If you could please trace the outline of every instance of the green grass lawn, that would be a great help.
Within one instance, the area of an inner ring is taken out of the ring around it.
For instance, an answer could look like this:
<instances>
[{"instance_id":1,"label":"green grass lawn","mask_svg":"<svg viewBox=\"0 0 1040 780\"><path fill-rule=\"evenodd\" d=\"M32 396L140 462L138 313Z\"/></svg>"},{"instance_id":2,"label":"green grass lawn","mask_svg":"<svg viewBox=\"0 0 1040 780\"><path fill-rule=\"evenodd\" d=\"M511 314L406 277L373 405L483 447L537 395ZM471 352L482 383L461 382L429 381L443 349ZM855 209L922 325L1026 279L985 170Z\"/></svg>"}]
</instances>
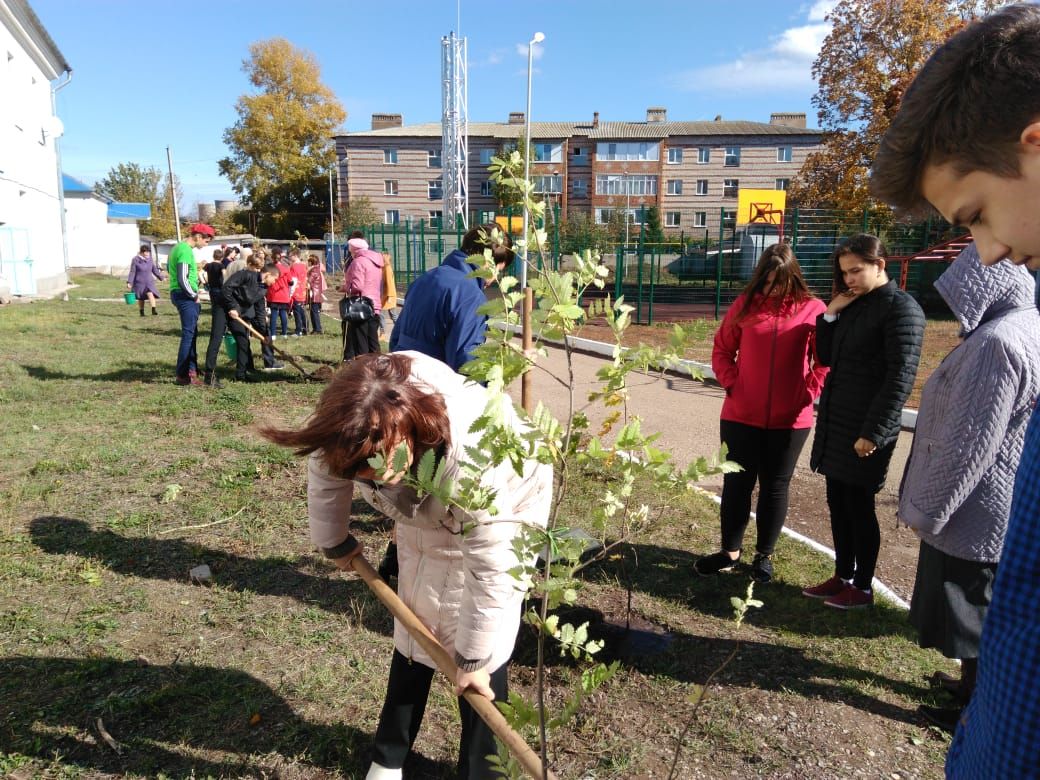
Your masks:
<instances>
[{"instance_id":1,"label":"green grass lawn","mask_svg":"<svg viewBox=\"0 0 1040 780\"><path fill-rule=\"evenodd\" d=\"M255 433L261 423L296 424L305 417L323 388L291 370L264 374L259 385L229 384L222 390L175 387L172 374L179 330L176 313L165 300L159 317L138 318L136 306L87 299L122 296L122 280L91 275L64 301L18 304L0 308L0 445L7 461L0 474L0 774L21 777L363 777L391 651L391 620L359 580L341 576L313 550L307 537L304 464ZM917 721L917 703L943 701L923 680L935 669L953 670L940 656L917 648L903 612L887 605L848 615L801 598L800 587L830 574L829 561L785 539L777 552L778 580L755 593L766 604L737 629L729 600L747 589L743 573L703 580L692 573L691 562L717 544L717 509L700 495L643 495L656 517L653 531L617 555L586 570L580 608L570 611L608 641L606 656L622 658L623 672L594 695L549 751L560 778L665 777L693 709L689 698L739 642L734 661L716 676L683 742L676 777L762 776L845 777L864 767L870 776L939 777L947 740ZM456 703L446 686L436 686L407 777L452 778L457 738ZM330 321L329 336L284 340L309 365L334 364L339 353L338 324ZM600 474L582 473L564 507L568 524L581 525L590 502L605 488ZM356 530L376 559L389 533L386 520L357 503ZM513 687L530 693L534 676L532 637L523 630L511 675ZM552 658L549 703L558 702L578 670ZM188 572L199 563L211 566L212 585L192 584Z\"/></svg>"}]
</instances>

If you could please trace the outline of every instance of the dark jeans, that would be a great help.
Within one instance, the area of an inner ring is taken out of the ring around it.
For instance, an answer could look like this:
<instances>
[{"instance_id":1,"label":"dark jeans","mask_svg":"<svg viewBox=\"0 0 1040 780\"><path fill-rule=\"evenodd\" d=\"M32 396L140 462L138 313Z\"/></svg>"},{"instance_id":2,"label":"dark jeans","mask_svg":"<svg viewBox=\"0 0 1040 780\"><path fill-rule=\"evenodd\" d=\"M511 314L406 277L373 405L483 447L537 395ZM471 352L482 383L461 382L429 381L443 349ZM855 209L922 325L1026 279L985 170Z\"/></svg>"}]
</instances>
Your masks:
<instances>
[{"instance_id":1,"label":"dark jeans","mask_svg":"<svg viewBox=\"0 0 1040 780\"><path fill-rule=\"evenodd\" d=\"M392 659L386 696L374 739L372 760L384 767L394 769L402 767L420 728L431 685L434 670L420 663L410 661L395 649ZM467 780L483 780L497 776L484 756L497 753L493 732L476 713L464 698L459 697L462 732L459 752L458 777ZM508 662L491 673L490 686L499 702L508 699Z\"/></svg>"},{"instance_id":2,"label":"dark jeans","mask_svg":"<svg viewBox=\"0 0 1040 780\"><path fill-rule=\"evenodd\" d=\"M258 332L263 334L268 324L268 313L261 309L250 323L253 328ZM261 352L264 367L274 366L275 362L272 346L266 342L261 342ZM250 370L255 369L251 359L250 364Z\"/></svg>"},{"instance_id":3,"label":"dark jeans","mask_svg":"<svg viewBox=\"0 0 1040 780\"><path fill-rule=\"evenodd\" d=\"M221 303L219 290L215 295L211 289L211 329L206 353L205 370L207 376L214 373L228 323L227 311Z\"/></svg>"},{"instance_id":4,"label":"dark jeans","mask_svg":"<svg viewBox=\"0 0 1040 780\"><path fill-rule=\"evenodd\" d=\"M380 319L378 315L363 323L345 323L346 329L344 336L344 345L343 360L347 361L361 355L380 352L379 337L379 329Z\"/></svg>"},{"instance_id":5,"label":"dark jeans","mask_svg":"<svg viewBox=\"0 0 1040 780\"><path fill-rule=\"evenodd\" d=\"M268 303L270 314L269 335L273 336L277 335L286 336L288 332L288 312L289 304L285 303ZM281 334L276 333L276 321L280 328Z\"/></svg>"},{"instance_id":6,"label":"dark jeans","mask_svg":"<svg viewBox=\"0 0 1040 780\"><path fill-rule=\"evenodd\" d=\"M182 291L174 289L171 293L171 301L177 309L180 319L181 333L176 366L176 376L181 377L188 377L190 373L197 373L197 359L196 342L198 321L201 307L199 303Z\"/></svg>"},{"instance_id":7,"label":"dark jeans","mask_svg":"<svg viewBox=\"0 0 1040 780\"><path fill-rule=\"evenodd\" d=\"M319 302L312 302L310 305L310 314L312 329L312 333L322 333L321 314L322 304Z\"/></svg>"},{"instance_id":8,"label":"dark jeans","mask_svg":"<svg viewBox=\"0 0 1040 780\"><path fill-rule=\"evenodd\" d=\"M721 439L728 447L727 458L740 464L745 470L725 475L721 503L722 549L732 552L742 549L744 534L749 521L752 493L757 481L759 488L756 515L757 534L756 551L768 555L772 554L785 522L788 508L790 482L800 453L809 435L810 429L765 429L725 420L720 420Z\"/></svg>"},{"instance_id":9,"label":"dark jeans","mask_svg":"<svg viewBox=\"0 0 1040 780\"><path fill-rule=\"evenodd\" d=\"M303 303L298 301L294 301L291 303L294 322L294 333L297 335L305 335L307 331L307 325L305 309Z\"/></svg>"},{"instance_id":10,"label":"dark jeans","mask_svg":"<svg viewBox=\"0 0 1040 780\"><path fill-rule=\"evenodd\" d=\"M844 579L852 579L854 585L862 590L870 589L880 547L880 530L875 508L875 492L870 488L841 482L828 476L826 480L826 495L830 513L832 534L836 556L835 574Z\"/></svg>"},{"instance_id":11,"label":"dark jeans","mask_svg":"<svg viewBox=\"0 0 1040 780\"><path fill-rule=\"evenodd\" d=\"M239 321L228 318L228 329L234 337L237 349L235 378L242 380L246 378L248 372L255 370L251 349L250 338L246 328Z\"/></svg>"}]
</instances>

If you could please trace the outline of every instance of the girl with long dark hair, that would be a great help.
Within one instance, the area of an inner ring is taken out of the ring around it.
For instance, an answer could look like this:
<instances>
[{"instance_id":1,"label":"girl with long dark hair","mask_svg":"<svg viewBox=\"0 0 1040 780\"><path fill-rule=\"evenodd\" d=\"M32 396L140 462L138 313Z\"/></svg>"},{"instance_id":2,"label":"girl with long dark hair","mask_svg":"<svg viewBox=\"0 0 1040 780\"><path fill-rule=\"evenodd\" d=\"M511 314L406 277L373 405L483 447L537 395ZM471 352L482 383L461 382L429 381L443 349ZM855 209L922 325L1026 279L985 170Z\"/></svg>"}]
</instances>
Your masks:
<instances>
[{"instance_id":1,"label":"girl with long dark hair","mask_svg":"<svg viewBox=\"0 0 1040 780\"><path fill-rule=\"evenodd\" d=\"M715 337L711 366L726 393L720 420L721 439L728 449L728 458L740 464L744 470L724 476L721 509L721 550L696 561L695 570L704 577L734 568L740 558L745 530L749 521L752 493L757 481L759 488L756 516L757 530L756 552L751 567L751 576L758 582L768 582L773 576L772 554L786 519L790 481L813 422L813 402L820 393L827 370L816 359L814 346L817 317L826 307L810 293L794 253L788 244L778 243L763 250L751 280L729 309Z\"/></svg>"}]
</instances>

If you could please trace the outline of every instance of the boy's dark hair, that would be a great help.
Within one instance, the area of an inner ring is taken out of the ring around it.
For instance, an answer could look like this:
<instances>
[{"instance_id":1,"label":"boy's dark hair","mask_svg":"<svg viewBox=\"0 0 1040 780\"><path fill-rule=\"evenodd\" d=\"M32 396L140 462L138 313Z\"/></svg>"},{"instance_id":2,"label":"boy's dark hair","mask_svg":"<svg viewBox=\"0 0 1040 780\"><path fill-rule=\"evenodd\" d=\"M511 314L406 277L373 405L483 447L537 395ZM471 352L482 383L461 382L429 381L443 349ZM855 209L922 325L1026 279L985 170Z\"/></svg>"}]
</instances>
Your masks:
<instances>
[{"instance_id":1,"label":"boy's dark hair","mask_svg":"<svg viewBox=\"0 0 1040 780\"><path fill-rule=\"evenodd\" d=\"M357 238L364 239L364 232L360 230L353 230L349 236L347 240Z\"/></svg>"},{"instance_id":2,"label":"boy's dark hair","mask_svg":"<svg viewBox=\"0 0 1040 780\"><path fill-rule=\"evenodd\" d=\"M472 228L464 235L460 249L468 256L483 253L486 248L491 248L495 264L509 264L513 262L514 256L511 237L496 224L492 223L487 223ZM492 232L497 230L501 237L501 243L497 244L491 240Z\"/></svg>"},{"instance_id":3,"label":"boy's dark hair","mask_svg":"<svg viewBox=\"0 0 1040 780\"><path fill-rule=\"evenodd\" d=\"M877 265L883 260L887 261L888 251L886 247L878 237L870 234L858 234L840 242L832 253L831 258L833 270L833 287L835 294L846 291L848 287L844 280L844 276L840 264L840 258L848 253L859 257L869 264Z\"/></svg>"},{"instance_id":4,"label":"boy's dark hair","mask_svg":"<svg viewBox=\"0 0 1040 780\"><path fill-rule=\"evenodd\" d=\"M146 244L142 244L139 249L139 254L149 253L152 251L151 246Z\"/></svg>"},{"instance_id":5,"label":"boy's dark hair","mask_svg":"<svg viewBox=\"0 0 1040 780\"><path fill-rule=\"evenodd\" d=\"M261 270L261 274L273 274L276 276L280 276L280 270L276 263L266 263Z\"/></svg>"},{"instance_id":6,"label":"boy's dark hair","mask_svg":"<svg viewBox=\"0 0 1040 780\"><path fill-rule=\"evenodd\" d=\"M972 24L953 36L929 58L906 92L901 107L882 140L871 171L870 190L875 197L898 208L914 212L928 209L920 187L925 168L950 163L960 175L982 170L1013 179L1020 174L1017 145L1022 130L1040 117L1040 6L1017 3Z\"/></svg>"}]
</instances>

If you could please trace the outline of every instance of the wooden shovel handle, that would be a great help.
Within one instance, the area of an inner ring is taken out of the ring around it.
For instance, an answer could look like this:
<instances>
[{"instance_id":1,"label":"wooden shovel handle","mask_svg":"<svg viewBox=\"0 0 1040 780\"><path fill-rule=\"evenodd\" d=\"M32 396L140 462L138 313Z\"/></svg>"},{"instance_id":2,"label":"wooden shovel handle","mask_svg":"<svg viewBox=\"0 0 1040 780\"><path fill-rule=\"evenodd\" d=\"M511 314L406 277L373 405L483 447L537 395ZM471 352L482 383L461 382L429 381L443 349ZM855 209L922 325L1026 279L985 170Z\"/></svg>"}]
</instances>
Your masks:
<instances>
[{"instance_id":1,"label":"wooden shovel handle","mask_svg":"<svg viewBox=\"0 0 1040 780\"><path fill-rule=\"evenodd\" d=\"M453 683L457 679L458 669L452 657L441 645L427 628L379 575L363 555L359 554L350 559L353 569L366 583L376 596L436 663L438 667ZM544 772L540 758L519 734L511 728L493 702L474 690L466 689L462 694L471 706L517 759L528 774L533 778L557 780L552 771Z\"/></svg>"}]
</instances>

